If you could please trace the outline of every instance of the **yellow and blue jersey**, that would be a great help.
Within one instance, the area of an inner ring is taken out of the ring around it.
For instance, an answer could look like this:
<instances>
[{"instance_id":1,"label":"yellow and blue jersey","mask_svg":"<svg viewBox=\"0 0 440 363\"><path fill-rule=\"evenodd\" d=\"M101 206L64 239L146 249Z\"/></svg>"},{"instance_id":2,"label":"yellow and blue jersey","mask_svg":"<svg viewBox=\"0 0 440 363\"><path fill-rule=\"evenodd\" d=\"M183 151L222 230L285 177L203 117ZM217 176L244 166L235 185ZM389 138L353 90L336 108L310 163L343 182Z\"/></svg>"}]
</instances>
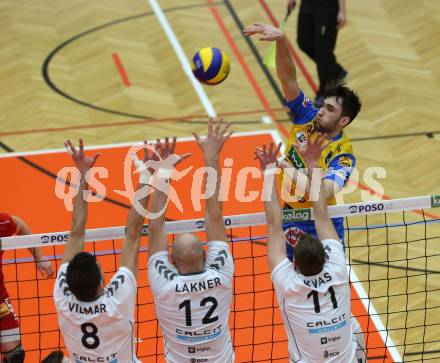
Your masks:
<instances>
[{"instance_id":1,"label":"yellow and blue jersey","mask_svg":"<svg viewBox=\"0 0 440 363\"><path fill-rule=\"evenodd\" d=\"M311 137L315 137L318 130L316 122L316 116L318 112L309 98L305 97L304 93L300 91L300 95L296 99L286 103L294 118L294 122L290 132L289 141L285 151L287 160L297 169L307 169L307 164L293 145L297 144L301 146L307 144L307 136L310 132ZM329 144L324 150L319 161L319 166L327 172L325 178L331 180L339 186L342 187L346 184L355 166L356 162L351 144L347 136L342 132L333 138ZM292 222L284 224L285 233L288 247L288 255L291 260L292 248L302 233L307 233L317 237L313 220L303 222ZM312 203L305 198L300 196L295 196L296 185L289 180L282 172L280 175L280 183L285 178L287 178L282 185L283 188L290 188L283 192L290 194L289 200L295 200L286 202L285 209L308 208L312 208ZM334 218L333 221L340 239L343 241L344 235L343 222L343 218ZM330 205L335 204L336 200L333 198L327 202Z\"/></svg>"}]
</instances>

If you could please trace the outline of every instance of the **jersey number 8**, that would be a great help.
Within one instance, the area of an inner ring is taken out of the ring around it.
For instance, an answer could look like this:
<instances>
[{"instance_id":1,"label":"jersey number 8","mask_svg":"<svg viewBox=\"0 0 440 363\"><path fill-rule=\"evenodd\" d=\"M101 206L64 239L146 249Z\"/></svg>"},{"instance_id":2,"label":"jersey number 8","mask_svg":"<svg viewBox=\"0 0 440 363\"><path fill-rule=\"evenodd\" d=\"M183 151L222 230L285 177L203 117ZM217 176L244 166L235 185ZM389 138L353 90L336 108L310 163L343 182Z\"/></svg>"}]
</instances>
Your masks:
<instances>
[{"instance_id":1,"label":"jersey number 8","mask_svg":"<svg viewBox=\"0 0 440 363\"><path fill-rule=\"evenodd\" d=\"M100 342L98 335L97 337L98 328L92 323L85 323L81 325L81 330L83 334L81 341L82 341L83 346L87 348L88 349L95 349L99 346Z\"/></svg>"}]
</instances>

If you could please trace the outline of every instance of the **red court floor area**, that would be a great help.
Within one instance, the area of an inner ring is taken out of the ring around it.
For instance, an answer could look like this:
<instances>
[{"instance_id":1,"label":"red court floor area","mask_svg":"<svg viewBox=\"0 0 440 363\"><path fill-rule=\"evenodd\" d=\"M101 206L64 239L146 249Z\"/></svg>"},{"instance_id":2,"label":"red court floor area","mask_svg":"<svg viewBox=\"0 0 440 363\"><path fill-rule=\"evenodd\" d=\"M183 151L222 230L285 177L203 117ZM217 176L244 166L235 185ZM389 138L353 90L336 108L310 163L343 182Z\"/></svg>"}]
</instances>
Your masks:
<instances>
[{"instance_id":1,"label":"red court floor area","mask_svg":"<svg viewBox=\"0 0 440 363\"><path fill-rule=\"evenodd\" d=\"M235 228L229 231L235 263L234 294L230 323L234 341L237 362L288 362L286 335L271 282L265 255L266 231L264 226L248 228ZM1 209L24 219L35 234L70 230L71 213L66 211L63 201L55 196L55 177L61 168L74 165L70 157L64 150L45 153L0 157L0 167L3 173L0 183L3 196ZM43 279L38 274L27 250L5 251L3 268L7 288L20 321L23 343L26 350L26 362L38 362L52 350L64 347L57 325L57 320L52 299L53 279ZM130 201L114 191L124 189L124 160L129 147L115 145L99 147L87 153L102 152L96 166L104 166L108 171L108 176L99 180L105 187L107 200L96 203L90 203L87 228L108 227L125 225ZM155 318L153 299L147 278L147 238L143 236L138 289L135 334L137 338L137 353L142 362L163 362L161 333ZM233 158L229 198L224 204L224 215L262 212L264 208L260 198L245 203L237 201L235 194L237 175L245 167L258 166L253 157L253 147L274 141L272 133L237 134L228 141L222 154L221 167L225 158ZM179 212L175 206L170 205L167 215L168 220L190 219L203 216L203 210L196 211L191 201L192 175L197 168L203 165L202 154L193 140L183 140L178 143L177 153L190 152L194 155L179 166L179 171L193 165L193 170L180 180L173 183L183 207L183 212ZM353 314L360 317L361 325L368 336L369 356L378 357L378 361L393 362L373 324L353 289ZM102 265L108 280L118 267L120 240L112 240L86 244L88 250L95 251ZM58 268L63 251L63 246L43 247L44 254L52 259L53 266ZM238 186L245 189L245 195L252 191L261 191L262 180L249 175L245 184Z\"/></svg>"}]
</instances>

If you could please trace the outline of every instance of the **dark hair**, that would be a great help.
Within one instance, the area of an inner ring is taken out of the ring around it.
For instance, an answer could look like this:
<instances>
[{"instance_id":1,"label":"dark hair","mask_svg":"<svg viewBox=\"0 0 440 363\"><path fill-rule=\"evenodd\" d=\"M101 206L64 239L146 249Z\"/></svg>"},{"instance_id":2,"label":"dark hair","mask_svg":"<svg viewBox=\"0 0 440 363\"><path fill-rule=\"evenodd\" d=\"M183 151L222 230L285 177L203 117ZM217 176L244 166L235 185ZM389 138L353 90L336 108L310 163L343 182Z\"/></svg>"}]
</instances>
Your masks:
<instances>
[{"instance_id":1,"label":"dark hair","mask_svg":"<svg viewBox=\"0 0 440 363\"><path fill-rule=\"evenodd\" d=\"M356 92L347 87L344 83L337 83L329 86L324 93L324 99L330 97L336 97L337 103L341 105L342 111L342 116L347 116L350 120L349 124L354 120L362 108L362 104L359 97Z\"/></svg>"},{"instance_id":2,"label":"dark hair","mask_svg":"<svg viewBox=\"0 0 440 363\"><path fill-rule=\"evenodd\" d=\"M66 279L69 289L78 300L87 302L95 300L100 283L102 278L100 269L97 263L95 256L85 252L80 252L74 256L74 257L68 264L66 275Z\"/></svg>"},{"instance_id":3,"label":"dark hair","mask_svg":"<svg viewBox=\"0 0 440 363\"><path fill-rule=\"evenodd\" d=\"M41 361L41 363L62 363L62 361L64 357L64 353L61 351L52 351L48 356Z\"/></svg>"},{"instance_id":4,"label":"dark hair","mask_svg":"<svg viewBox=\"0 0 440 363\"><path fill-rule=\"evenodd\" d=\"M318 274L322 271L325 261L325 253L324 248L321 242L310 235L306 234L302 235L294 248L294 255L296 264L301 274L305 276L310 276Z\"/></svg>"}]
</instances>

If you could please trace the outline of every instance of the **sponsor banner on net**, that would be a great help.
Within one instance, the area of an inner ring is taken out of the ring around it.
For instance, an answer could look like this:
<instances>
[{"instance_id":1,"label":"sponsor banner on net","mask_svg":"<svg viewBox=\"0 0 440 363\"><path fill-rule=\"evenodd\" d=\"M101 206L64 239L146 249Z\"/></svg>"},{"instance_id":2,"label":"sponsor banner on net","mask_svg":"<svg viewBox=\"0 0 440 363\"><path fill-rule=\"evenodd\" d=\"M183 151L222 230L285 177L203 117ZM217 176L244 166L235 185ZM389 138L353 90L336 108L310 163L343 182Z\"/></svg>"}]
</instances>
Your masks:
<instances>
[{"instance_id":1,"label":"sponsor banner on net","mask_svg":"<svg viewBox=\"0 0 440 363\"><path fill-rule=\"evenodd\" d=\"M355 214L370 213L379 212L391 209L392 208L392 204L390 203L386 204L382 202L370 202L372 203L365 204L349 205L347 206L349 214L351 215Z\"/></svg>"},{"instance_id":2,"label":"sponsor banner on net","mask_svg":"<svg viewBox=\"0 0 440 363\"><path fill-rule=\"evenodd\" d=\"M307 208L303 209L298 209L284 210L283 213L283 222L303 221L307 220L311 220L311 210L310 208Z\"/></svg>"},{"instance_id":3,"label":"sponsor banner on net","mask_svg":"<svg viewBox=\"0 0 440 363\"><path fill-rule=\"evenodd\" d=\"M440 195L432 195L431 198L431 207L434 208L440 207Z\"/></svg>"},{"instance_id":4,"label":"sponsor banner on net","mask_svg":"<svg viewBox=\"0 0 440 363\"><path fill-rule=\"evenodd\" d=\"M47 244L47 243L51 244L58 243L62 243L67 242L69 235L68 233L55 233L53 234L47 235L43 235L40 237L41 243Z\"/></svg>"}]
</instances>

